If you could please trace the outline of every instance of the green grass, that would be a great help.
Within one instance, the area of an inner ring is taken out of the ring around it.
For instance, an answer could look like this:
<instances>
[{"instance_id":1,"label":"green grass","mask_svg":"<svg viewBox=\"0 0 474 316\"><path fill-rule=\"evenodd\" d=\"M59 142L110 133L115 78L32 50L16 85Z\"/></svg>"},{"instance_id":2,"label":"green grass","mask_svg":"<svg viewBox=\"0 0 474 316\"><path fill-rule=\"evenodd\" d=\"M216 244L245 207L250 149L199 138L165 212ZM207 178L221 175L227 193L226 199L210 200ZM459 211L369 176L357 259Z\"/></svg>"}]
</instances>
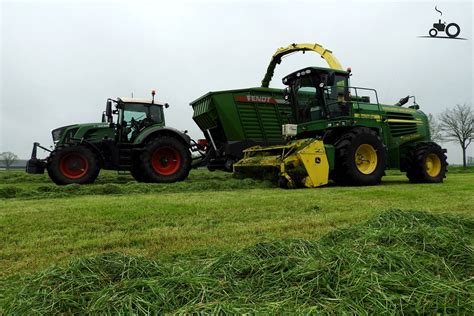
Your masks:
<instances>
[{"instance_id":1,"label":"green grass","mask_svg":"<svg viewBox=\"0 0 474 316\"><path fill-rule=\"evenodd\" d=\"M3 235L0 242L0 272L2 276L42 269L53 263L66 262L69 258L111 251L117 251L132 254L142 254L150 257L174 255L178 253L238 249L262 240L277 238L297 238L316 239L336 227L348 226L370 218L382 211L394 208L456 213L472 216L474 174L450 174L443 185L409 184L403 175L386 176L381 186L352 188L331 186L315 189L283 190L271 187L266 182L233 180L229 174L196 170L186 182L167 185L136 184L125 176L118 177L112 173L105 173L97 184L76 188L82 195L48 183L41 182L36 178L48 179L35 176L36 181L28 182L29 176L19 172L16 176L22 178L24 182L3 183L0 187L20 187L26 192L36 193L25 197L4 199L0 201L0 229ZM107 193L100 189L109 184L120 188L120 194L113 191ZM132 190L127 194L129 185L149 192L141 195ZM44 186L55 188L50 191L37 191ZM42 199L33 199L36 194Z\"/></svg>"},{"instance_id":2,"label":"green grass","mask_svg":"<svg viewBox=\"0 0 474 316\"><path fill-rule=\"evenodd\" d=\"M13 288L11 280L32 274L34 279L45 273L60 270L83 260L101 260L111 253L121 253L114 260L139 260L134 256L143 256L150 262L187 262L192 258L218 259L227 253L246 251L259 243L276 243L291 239L314 242L331 231L342 228L350 228L392 209L427 211L434 214L447 213L473 218L474 192L474 174L472 169L451 168L443 184L409 184L405 176L398 172L390 172L384 179L382 185L370 187L338 187L332 185L316 189L280 190L268 182L234 179L227 173L194 170L186 182L171 184L138 184L129 176L105 171L94 185L60 187L50 183L46 175L34 176L19 172L0 172L0 278ZM57 264L59 268L49 268ZM269 305L264 310L272 310Z\"/></svg>"},{"instance_id":3,"label":"green grass","mask_svg":"<svg viewBox=\"0 0 474 316\"><path fill-rule=\"evenodd\" d=\"M474 255L472 240L474 236L474 220L456 216L434 215L424 212L391 210L382 214L365 223L346 229L337 229L316 242L299 239L259 243L249 248L213 256L180 258L172 262L151 260L141 257L112 253L74 260L64 267L54 267L27 277L9 280L3 305L11 314L29 314L33 311L38 314L112 313L116 314L205 312L222 313L276 312L281 313L326 313L377 314L387 313L416 314L472 314L474 302L472 298L473 290Z\"/></svg>"}]
</instances>

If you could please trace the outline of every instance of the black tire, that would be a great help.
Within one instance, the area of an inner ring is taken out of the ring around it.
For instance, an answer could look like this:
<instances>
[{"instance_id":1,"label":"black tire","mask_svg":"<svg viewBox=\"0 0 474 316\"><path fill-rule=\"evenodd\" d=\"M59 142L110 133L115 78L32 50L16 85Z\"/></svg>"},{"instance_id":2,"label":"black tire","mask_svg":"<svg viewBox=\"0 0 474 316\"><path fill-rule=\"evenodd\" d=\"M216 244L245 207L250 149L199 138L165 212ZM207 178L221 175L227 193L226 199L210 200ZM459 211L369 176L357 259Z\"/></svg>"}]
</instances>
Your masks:
<instances>
[{"instance_id":1,"label":"black tire","mask_svg":"<svg viewBox=\"0 0 474 316\"><path fill-rule=\"evenodd\" d=\"M430 37L436 37L438 33L438 31L434 28L433 28L429 30L429 33Z\"/></svg>"},{"instance_id":2,"label":"black tire","mask_svg":"<svg viewBox=\"0 0 474 316\"><path fill-rule=\"evenodd\" d=\"M149 142L145 147L144 150L139 159L143 173L143 179L145 182L160 183L168 183L182 181L187 178L191 168L191 154L188 146L176 138L168 136L163 136Z\"/></svg>"},{"instance_id":3,"label":"black tire","mask_svg":"<svg viewBox=\"0 0 474 316\"><path fill-rule=\"evenodd\" d=\"M100 170L100 162L95 153L85 146L78 145L74 146L60 147L52 152L48 159L47 169L49 177L51 178L53 182L59 185L74 184L86 184L93 183L96 179Z\"/></svg>"},{"instance_id":4,"label":"black tire","mask_svg":"<svg viewBox=\"0 0 474 316\"><path fill-rule=\"evenodd\" d=\"M451 23L447 25L445 31L448 36L448 37L452 38L456 38L460 33L460 27L455 23ZM456 32L454 33L450 33L449 31L450 27L452 27L456 28Z\"/></svg>"},{"instance_id":5,"label":"black tire","mask_svg":"<svg viewBox=\"0 0 474 316\"><path fill-rule=\"evenodd\" d=\"M278 186L283 189L287 189L289 188L288 183L289 185L289 181L284 177L279 177L278 180Z\"/></svg>"},{"instance_id":6,"label":"black tire","mask_svg":"<svg viewBox=\"0 0 474 316\"><path fill-rule=\"evenodd\" d=\"M441 183L446 176L448 162L447 164L446 150L441 148L438 144L430 142L426 143L418 143L409 153L405 162L406 168L406 174L411 183ZM436 170L434 159L439 165L439 170Z\"/></svg>"},{"instance_id":7,"label":"black tire","mask_svg":"<svg viewBox=\"0 0 474 316\"><path fill-rule=\"evenodd\" d=\"M136 181L139 182L146 182L146 178L143 171L141 167L141 162L138 160L140 159L134 159L132 163L133 163L131 168L130 170L131 174Z\"/></svg>"},{"instance_id":8,"label":"black tire","mask_svg":"<svg viewBox=\"0 0 474 316\"><path fill-rule=\"evenodd\" d=\"M357 127L342 135L335 143L335 168L332 174L332 179L339 185L345 185L362 186L379 184L385 172L387 161L387 152L382 141L376 132L366 127ZM366 164L358 151L362 148L368 148L376 159L373 159Z\"/></svg>"}]
</instances>

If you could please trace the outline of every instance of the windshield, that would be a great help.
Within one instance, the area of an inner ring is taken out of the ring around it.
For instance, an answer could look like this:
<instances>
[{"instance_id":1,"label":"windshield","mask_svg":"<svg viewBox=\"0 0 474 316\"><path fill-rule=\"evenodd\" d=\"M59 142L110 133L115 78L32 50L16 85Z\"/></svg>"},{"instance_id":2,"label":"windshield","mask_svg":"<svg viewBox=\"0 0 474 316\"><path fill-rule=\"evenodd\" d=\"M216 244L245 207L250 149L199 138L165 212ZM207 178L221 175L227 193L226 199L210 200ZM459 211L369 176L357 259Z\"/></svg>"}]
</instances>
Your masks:
<instances>
[{"instance_id":1,"label":"windshield","mask_svg":"<svg viewBox=\"0 0 474 316\"><path fill-rule=\"evenodd\" d=\"M144 121L146 120L149 124L160 123L162 122L162 110L161 106L154 105L134 104L128 103L124 105L123 117L123 121L129 123L133 120L136 121Z\"/></svg>"},{"instance_id":2,"label":"windshield","mask_svg":"<svg viewBox=\"0 0 474 316\"><path fill-rule=\"evenodd\" d=\"M311 76L307 76L296 80L294 86L293 85L296 107L296 116L298 122L304 122L324 119L326 116L325 110L323 104L322 96L320 92L320 88L316 88L317 86L313 80Z\"/></svg>"},{"instance_id":3,"label":"windshield","mask_svg":"<svg viewBox=\"0 0 474 316\"><path fill-rule=\"evenodd\" d=\"M320 83L324 83L328 82L328 78L327 74L314 74L310 76L306 76L296 79L293 88L294 97L296 106L295 108L296 112L297 122L302 123L310 121L315 121L344 116L348 116L350 106L349 101L349 95L347 77L342 75L335 75L333 85L320 87Z\"/></svg>"}]
</instances>

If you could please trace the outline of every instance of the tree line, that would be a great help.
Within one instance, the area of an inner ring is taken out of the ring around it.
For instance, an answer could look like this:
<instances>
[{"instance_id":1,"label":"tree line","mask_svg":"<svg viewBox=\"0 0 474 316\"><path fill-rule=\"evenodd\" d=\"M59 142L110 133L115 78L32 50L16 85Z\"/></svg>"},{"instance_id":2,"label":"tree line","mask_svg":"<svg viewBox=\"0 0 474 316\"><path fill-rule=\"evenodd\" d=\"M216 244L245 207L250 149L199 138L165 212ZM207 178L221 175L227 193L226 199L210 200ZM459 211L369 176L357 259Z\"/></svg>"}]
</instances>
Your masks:
<instances>
[{"instance_id":1,"label":"tree line","mask_svg":"<svg viewBox=\"0 0 474 316\"><path fill-rule=\"evenodd\" d=\"M474 111L471 104L458 105L453 108L448 108L439 114L437 118L431 114L429 114L428 118L431 136L431 139L436 142L451 142L459 144L462 150L463 162L463 167L467 167L467 149L474 138Z\"/></svg>"}]
</instances>

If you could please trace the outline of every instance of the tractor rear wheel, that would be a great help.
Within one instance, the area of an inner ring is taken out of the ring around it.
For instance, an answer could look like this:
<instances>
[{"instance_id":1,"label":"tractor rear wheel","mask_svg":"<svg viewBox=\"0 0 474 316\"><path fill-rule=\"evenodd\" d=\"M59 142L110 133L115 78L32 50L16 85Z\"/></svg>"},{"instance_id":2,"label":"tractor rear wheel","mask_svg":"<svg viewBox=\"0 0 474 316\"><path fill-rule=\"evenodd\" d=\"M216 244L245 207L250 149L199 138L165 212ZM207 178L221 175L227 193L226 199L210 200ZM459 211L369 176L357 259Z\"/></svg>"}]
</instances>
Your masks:
<instances>
[{"instance_id":1,"label":"tractor rear wheel","mask_svg":"<svg viewBox=\"0 0 474 316\"><path fill-rule=\"evenodd\" d=\"M342 135L335 143L336 154L335 161L335 168L332 175L332 179L339 185L353 185L357 186L370 185L375 185L381 182L387 162L387 153L382 141L376 132L366 127L357 127Z\"/></svg>"},{"instance_id":2,"label":"tractor rear wheel","mask_svg":"<svg viewBox=\"0 0 474 316\"><path fill-rule=\"evenodd\" d=\"M100 164L96 155L87 147L79 145L80 146L71 146L59 148L52 152L48 159L47 172L52 181L59 185L74 184L72 183L83 184L93 183L96 179L100 170Z\"/></svg>"},{"instance_id":3,"label":"tractor rear wheel","mask_svg":"<svg viewBox=\"0 0 474 316\"><path fill-rule=\"evenodd\" d=\"M446 26L446 30L445 31L449 38L455 38L459 35L460 31L460 27L455 23L451 23ZM454 27L455 31L453 33L452 30Z\"/></svg>"},{"instance_id":4,"label":"tractor rear wheel","mask_svg":"<svg viewBox=\"0 0 474 316\"><path fill-rule=\"evenodd\" d=\"M189 148L181 141L173 137L163 136L152 141L147 144L140 158L143 175L145 182L166 183L181 181L187 177L191 168L191 154Z\"/></svg>"},{"instance_id":5,"label":"tractor rear wheel","mask_svg":"<svg viewBox=\"0 0 474 316\"><path fill-rule=\"evenodd\" d=\"M447 164L446 150L441 148L438 144L430 142L431 143L419 143L408 155L406 164L407 170L406 174L411 183L436 183L443 182L443 180L447 171Z\"/></svg>"}]
</instances>

